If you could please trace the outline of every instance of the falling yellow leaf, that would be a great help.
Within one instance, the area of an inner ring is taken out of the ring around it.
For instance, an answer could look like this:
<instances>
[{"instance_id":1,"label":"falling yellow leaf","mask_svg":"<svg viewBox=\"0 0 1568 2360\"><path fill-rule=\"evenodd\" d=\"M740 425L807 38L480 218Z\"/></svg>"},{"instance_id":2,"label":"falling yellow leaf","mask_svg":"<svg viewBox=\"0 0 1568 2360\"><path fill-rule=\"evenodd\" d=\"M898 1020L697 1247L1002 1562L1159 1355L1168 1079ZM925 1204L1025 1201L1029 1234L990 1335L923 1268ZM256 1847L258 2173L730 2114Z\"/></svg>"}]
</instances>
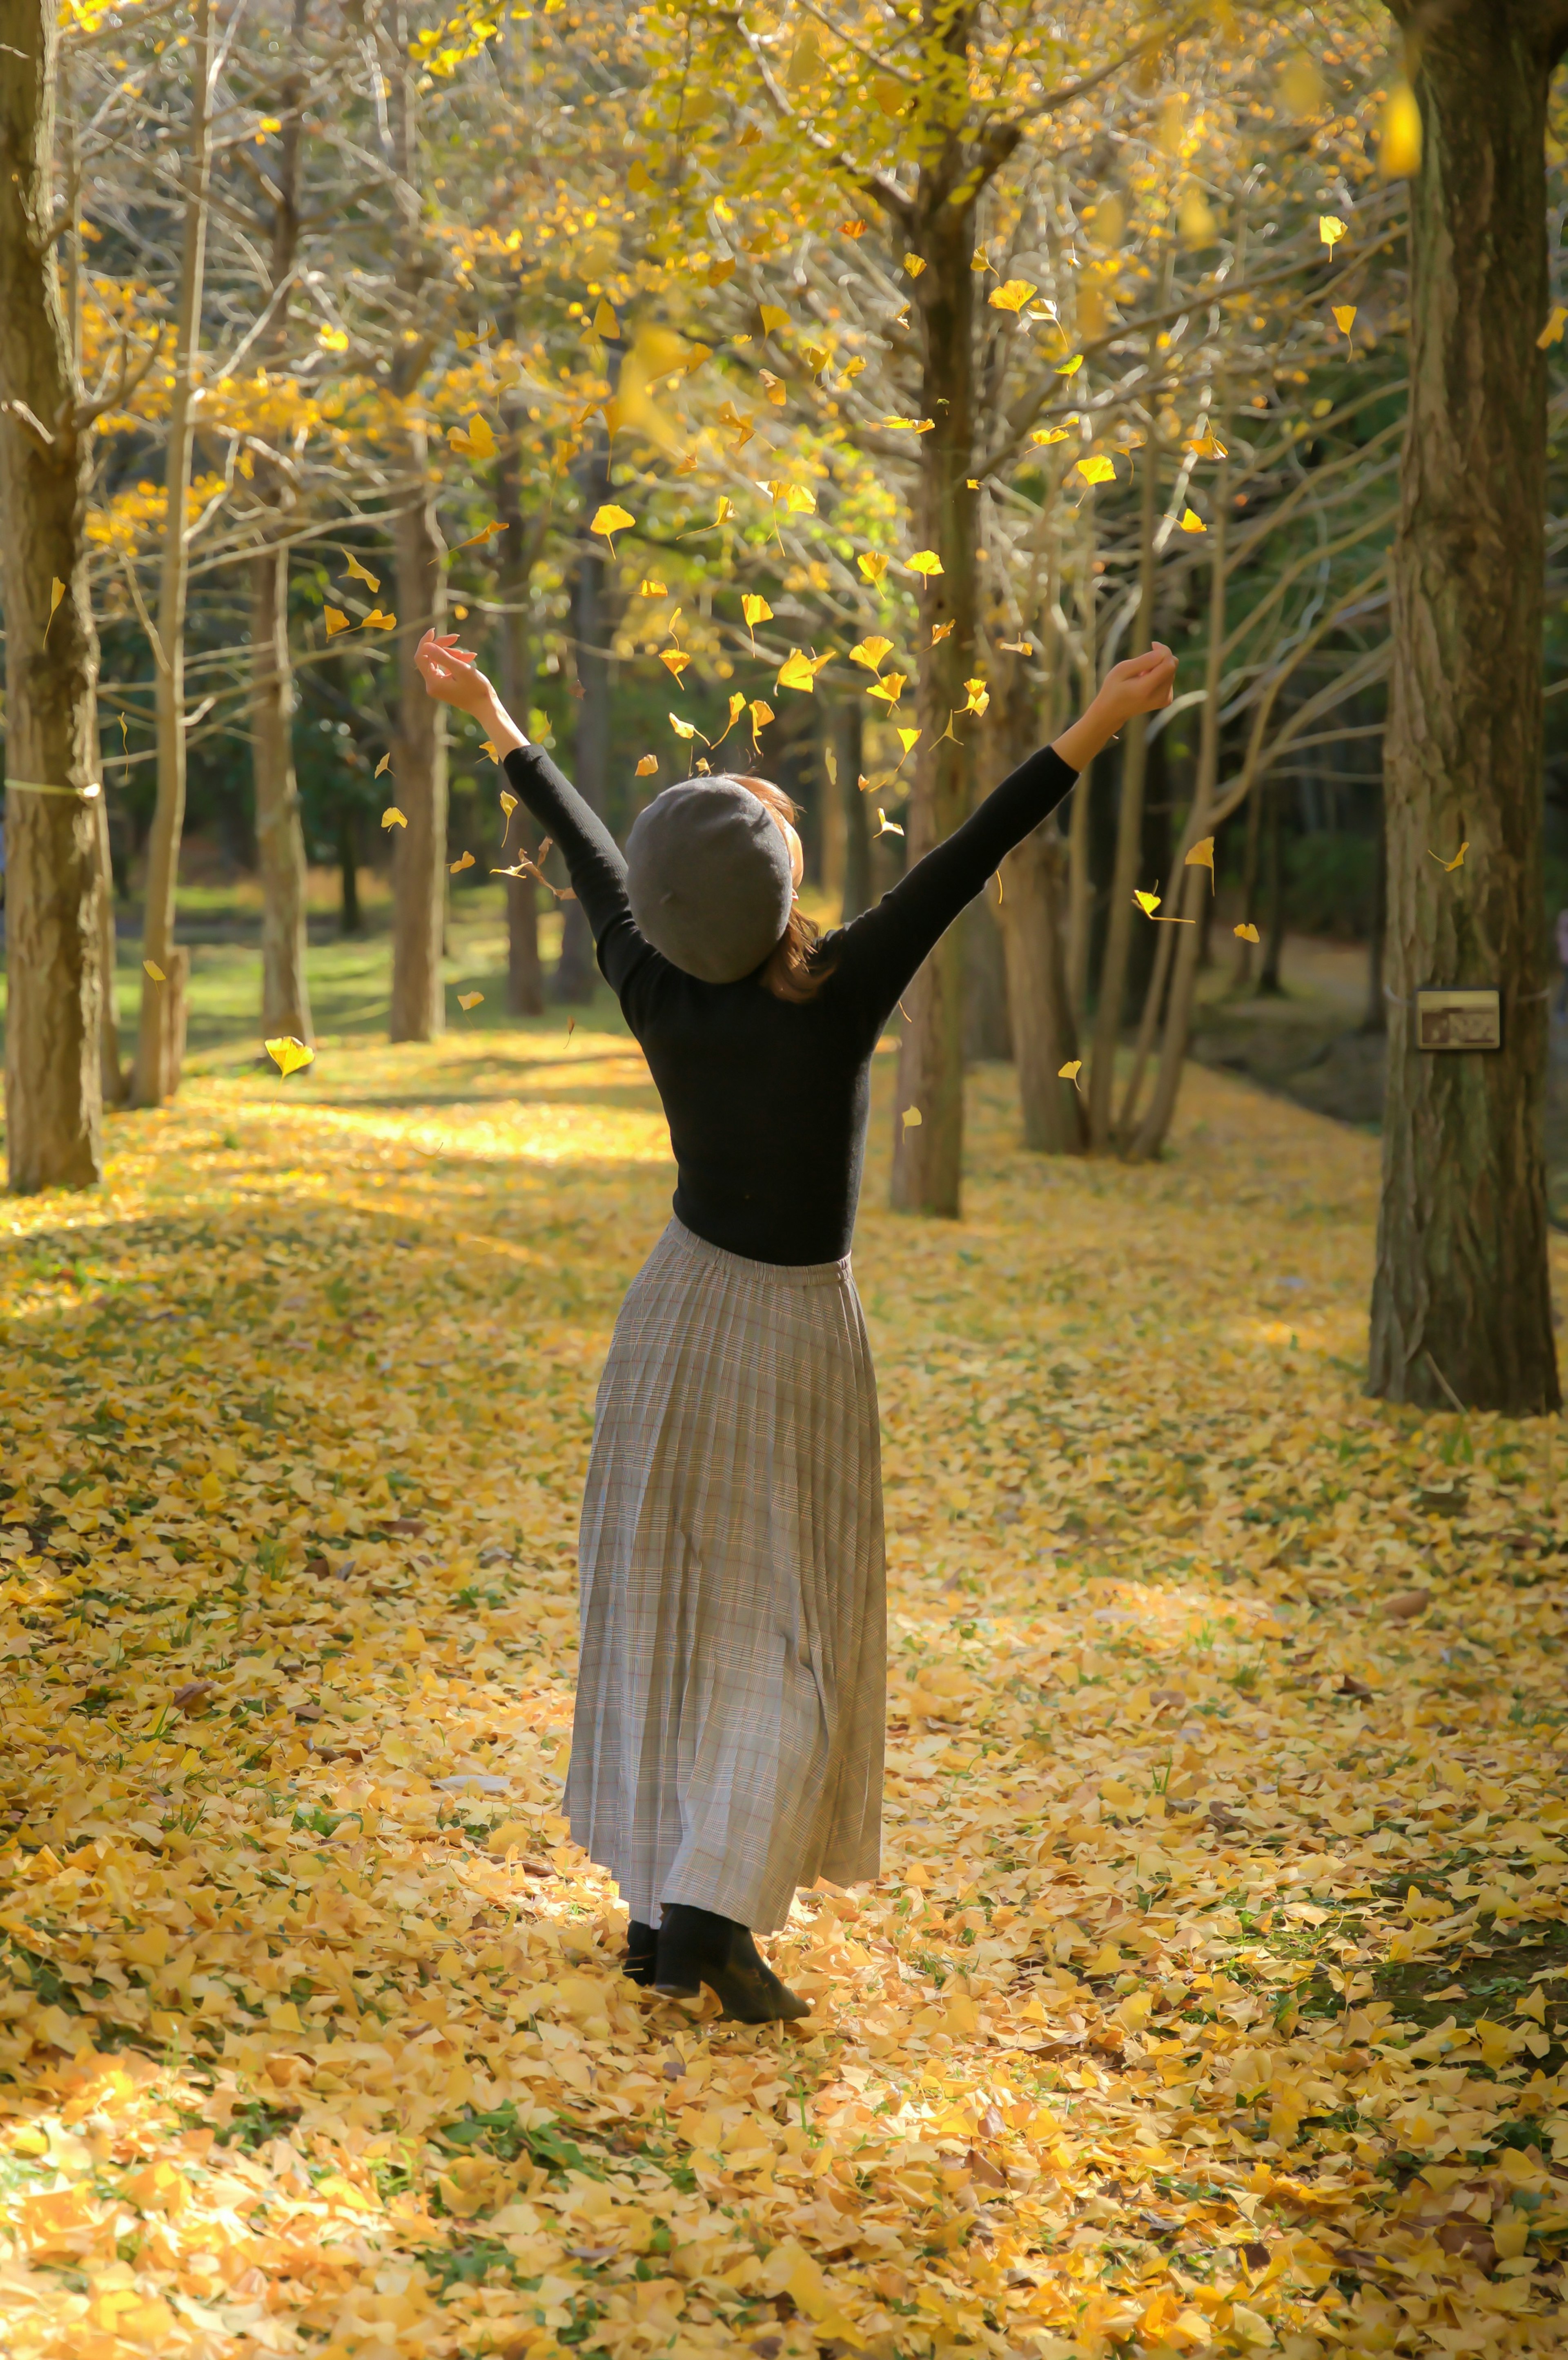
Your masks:
<instances>
[{"instance_id":1,"label":"falling yellow leaf","mask_svg":"<svg viewBox=\"0 0 1568 2360\"><path fill-rule=\"evenodd\" d=\"M987 298L988 307L1017 315L1038 291L1037 284L1019 279L1012 279L992 290Z\"/></svg>"},{"instance_id":2,"label":"falling yellow leaf","mask_svg":"<svg viewBox=\"0 0 1568 2360\"><path fill-rule=\"evenodd\" d=\"M1032 643L1027 639L997 643L1001 650L1024 655L1031 655L1034 651Z\"/></svg>"},{"instance_id":3,"label":"falling yellow leaf","mask_svg":"<svg viewBox=\"0 0 1568 2360\"><path fill-rule=\"evenodd\" d=\"M1068 439L1068 430L1064 428L1038 428L1030 432L1029 442L1035 447L1057 443Z\"/></svg>"},{"instance_id":4,"label":"falling yellow leaf","mask_svg":"<svg viewBox=\"0 0 1568 2360\"><path fill-rule=\"evenodd\" d=\"M347 572L350 578L363 583L375 594L378 592L380 585L380 577L367 570L351 552L347 556Z\"/></svg>"},{"instance_id":5,"label":"falling yellow leaf","mask_svg":"<svg viewBox=\"0 0 1568 2360\"><path fill-rule=\"evenodd\" d=\"M49 610L41 641L47 646L49 632L56 613L65 595L66 585L59 577L51 577Z\"/></svg>"},{"instance_id":6,"label":"falling yellow leaf","mask_svg":"<svg viewBox=\"0 0 1568 2360\"><path fill-rule=\"evenodd\" d=\"M482 750L492 761L499 761L498 750L493 741L486 738L481 741Z\"/></svg>"},{"instance_id":7,"label":"falling yellow leaf","mask_svg":"<svg viewBox=\"0 0 1568 2360\"><path fill-rule=\"evenodd\" d=\"M271 1056L283 1078L314 1062L316 1050L292 1036L282 1036L264 1042L267 1053Z\"/></svg>"},{"instance_id":8,"label":"falling yellow leaf","mask_svg":"<svg viewBox=\"0 0 1568 2360\"><path fill-rule=\"evenodd\" d=\"M1563 341L1565 327L1568 323L1568 308L1559 306L1552 309L1545 324L1537 339L1538 348L1545 349Z\"/></svg>"},{"instance_id":9,"label":"falling yellow leaf","mask_svg":"<svg viewBox=\"0 0 1568 2360\"><path fill-rule=\"evenodd\" d=\"M849 660L875 672L878 672L882 661L892 650L893 641L878 637L870 637L859 643L849 651Z\"/></svg>"},{"instance_id":10,"label":"falling yellow leaf","mask_svg":"<svg viewBox=\"0 0 1568 2360\"><path fill-rule=\"evenodd\" d=\"M1186 854L1183 866L1198 866L1207 869L1210 874L1212 890L1214 883L1214 838L1212 835L1196 842Z\"/></svg>"},{"instance_id":11,"label":"falling yellow leaf","mask_svg":"<svg viewBox=\"0 0 1568 2360\"><path fill-rule=\"evenodd\" d=\"M976 678L964 682L967 697L967 701L962 711L983 716L989 705L989 693L984 679Z\"/></svg>"},{"instance_id":12,"label":"falling yellow leaf","mask_svg":"<svg viewBox=\"0 0 1568 2360\"><path fill-rule=\"evenodd\" d=\"M934 421L928 419L921 420L895 414L882 419L879 422L886 431L909 431L918 435L934 431Z\"/></svg>"},{"instance_id":13,"label":"falling yellow leaf","mask_svg":"<svg viewBox=\"0 0 1568 2360\"><path fill-rule=\"evenodd\" d=\"M907 562L907 570L928 579L943 574L942 562L934 551L925 550L914 553Z\"/></svg>"},{"instance_id":14,"label":"falling yellow leaf","mask_svg":"<svg viewBox=\"0 0 1568 2360\"><path fill-rule=\"evenodd\" d=\"M390 752L387 752L383 755L375 770L374 777L378 779L388 770L391 761Z\"/></svg>"},{"instance_id":15,"label":"falling yellow leaf","mask_svg":"<svg viewBox=\"0 0 1568 2360\"><path fill-rule=\"evenodd\" d=\"M759 306L759 316L764 333L772 333L788 326L789 314L779 306L764 303Z\"/></svg>"},{"instance_id":16,"label":"falling yellow leaf","mask_svg":"<svg viewBox=\"0 0 1568 2360\"><path fill-rule=\"evenodd\" d=\"M629 513L615 503L604 503L597 508L589 527L590 531L609 541L613 550L613 535L632 526L636 520Z\"/></svg>"},{"instance_id":17,"label":"falling yellow leaf","mask_svg":"<svg viewBox=\"0 0 1568 2360\"><path fill-rule=\"evenodd\" d=\"M502 789L498 796L499 805L505 816L509 820L511 814L518 806L518 798L507 789Z\"/></svg>"},{"instance_id":18,"label":"falling yellow leaf","mask_svg":"<svg viewBox=\"0 0 1568 2360\"><path fill-rule=\"evenodd\" d=\"M393 805L387 808L382 814L380 824L384 830L388 830L395 826L406 828L408 825L406 814L397 806Z\"/></svg>"},{"instance_id":19,"label":"falling yellow leaf","mask_svg":"<svg viewBox=\"0 0 1568 2360\"><path fill-rule=\"evenodd\" d=\"M652 754L647 754L639 759L636 767L635 775L641 777L654 774L659 768L658 758Z\"/></svg>"},{"instance_id":20,"label":"falling yellow leaf","mask_svg":"<svg viewBox=\"0 0 1568 2360\"><path fill-rule=\"evenodd\" d=\"M646 598L660 597L667 595L665 583L650 578L645 578L638 585L637 595Z\"/></svg>"},{"instance_id":21,"label":"falling yellow leaf","mask_svg":"<svg viewBox=\"0 0 1568 2360\"><path fill-rule=\"evenodd\" d=\"M607 298L600 297L593 322L593 333L603 339L612 340L620 337L620 326L615 313Z\"/></svg>"},{"instance_id":22,"label":"falling yellow leaf","mask_svg":"<svg viewBox=\"0 0 1568 2360\"><path fill-rule=\"evenodd\" d=\"M940 643L952 634L955 628L955 618L950 618L944 622L932 625L930 644L933 646Z\"/></svg>"},{"instance_id":23,"label":"falling yellow leaf","mask_svg":"<svg viewBox=\"0 0 1568 2360\"><path fill-rule=\"evenodd\" d=\"M813 694L817 673L832 660L831 655L811 656L797 649L792 649L779 668L776 686Z\"/></svg>"},{"instance_id":24,"label":"falling yellow leaf","mask_svg":"<svg viewBox=\"0 0 1568 2360\"><path fill-rule=\"evenodd\" d=\"M144 958L142 964L145 972L153 982L161 984L167 981L166 973L157 962L150 958Z\"/></svg>"},{"instance_id":25,"label":"falling yellow leaf","mask_svg":"<svg viewBox=\"0 0 1568 2360\"><path fill-rule=\"evenodd\" d=\"M919 278L928 266L923 258L912 252L906 252L903 258L903 268L911 278Z\"/></svg>"},{"instance_id":26,"label":"falling yellow leaf","mask_svg":"<svg viewBox=\"0 0 1568 2360\"><path fill-rule=\"evenodd\" d=\"M890 709L897 705L907 683L907 675L897 672L888 672L868 684L866 694L886 703Z\"/></svg>"},{"instance_id":27,"label":"falling yellow leaf","mask_svg":"<svg viewBox=\"0 0 1568 2360\"><path fill-rule=\"evenodd\" d=\"M812 345L806 345L801 348L801 359L806 369L814 377L830 363L831 355L827 350Z\"/></svg>"},{"instance_id":28,"label":"falling yellow leaf","mask_svg":"<svg viewBox=\"0 0 1568 2360\"><path fill-rule=\"evenodd\" d=\"M882 807L877 807L877 816L878 823L878 836L890 833L903 836L905 831L901 825L887 819Z\"/></svg>"},{"instance_id":29,"label":"falling yellow leaf","mask_svg":"<svg viewBox=\"0 0 1568 2360\"><path fill-rule=\"evenodd\" d=\"M1184 447L1194 455L1206 459L1218 459L1226 455L1226 447L1218 441L1210 428L1200 437L1187 442Z\"/></svg>"},{"instance_id":30,"label":"falling yellow leaf","mask_svg":"<svg viewBox=\"0 0 1568 2360\"><path fill-rule=\"evenodd\" d=\"M754 633L757 622L772 618L773 611L767 598L758 594L744 594L741 601L743 617L749 632Z\"/></svg>"},{"instance_id":31,"label":"falling yellow leaf","mask_svg":"<svg viewBox=\"0 0 1568 2360\"><path fill-rule=\"evenodd\" d=\"M459 549L486 546L492 539L495 538L509 529L507 524L499 520L492 520L467 540L457 545Z\"/></svg>"},{"instance_id":32,"label":"falling yellow leaf","mask_svg":"<svg viewBox=\"0 0 1568 2360\"><path fill-rule=\"evenodd\" d=\"M902 756L906 757L918 740L920 733L918 727L900 727L896 730L902 750Z\"/></svg>"},{"instance_id":33,"label":"falling yellow leaf","mask_svg":"<svg viewBox=\"0 0 1568 2360\"><path fill-rule=\"evenodd\" d=\"M466 1012L482 1004L485 995L477 992L457 994L458 1006Z\"/></svg>"},{"instance_id":34,"label":"falling yellow leaf","mask_svg":"<svg viewBox=\"0 0 1568 2360\"><path fill-rule=\"evenodd\" d=\"M1089 485L1096 485L1115 480L1115 467L1110 458L1103 454L1097 454L1077 462L1076 471Z\"/></svg>"},{"instance_id":35,"label":"falling yellow leaf","mask_svg":"<svg viewBox=\"0 0 1568 2360\"><path fill-rule=\"evenodd\" d=\"M364 628L389 630L396 627L397 618L395 614L375 608L364 619Z\"/></svg>"},{"instance_id":36,"label":"falling yellow leaf","mask_svg":"<svg viewBox=\"0 0 1568 2360\"><path fill-rule=\"evenodd\" d=\"M1252 945L1257 945L1260 939L1258 928L1250 923L1236 924L1233 931L1236 938Z\"/></svg>"},{"instance_id":37,"label":"falling yellow leaf","mask_svg":"<svg viewBox=\"0 0 1568 2360\"><path fill-rule=\"evenodd\" d=\"M1201 517L1190 506L1184 508L1179 528L1183 531L1192 534L1199 534L1206 531L1206 527Z\"/></svg>"},{"instance_id":38,"label":"falling yellow leaf","mask_svg":"<svg viewBox=\"0 0 1568 2360\"><path fill-rule=\"evenodd\" d=\"M659 650L659 660L679 682L685 669L689 668L691 659L688 654L678 649Z\"/></svg>"},{"instance_id":39,"label":"falling yellow leaf","mask_svg":"<svg viewBox=\"0 0 1568 2360\"><path fill-rule=\"evenodd\" d=\"M672 729L679 738L687 740L693 738L698 733L694 725L682 719L671 711L668 716Z\"/></svg>"},{"instance_id":40,"label":"falling yellow leaf","mask_svg":"<svg viewBox=\"0 0 1568 2360\"><path fill-rule=\"evenodd\" d=\"M1065 1078L1076 1084L1077 1077L1082 1069L1082 1059L1073 1059L1064 1064L1059 1070L1058 1078Z\"/></svg>"},{"instance_id":41,"label":"falling yellow leaf","mask_svg":"<svg viewBox=\"0 0 1568 2360\"><path fill-rule=\"evenodd\" d=\"M1133 898L1146 915L1152 917L1159 909L1161 896L1138 890L1135 890Z\"/></svg>"},{"instance_id":42,"label":"falling yellow leaf","mask_svg":"<svg viewBox=\"0 0 1568 2360\"><path fill-rule=\"evenodd\" d=\"M353 627L347 615L331 605L325 605L323 610L323 617L327 633L330 637Z\"/></svg>"},{"instance_id":43,"label":"falling yellow leaf","mask_svg":"<svg viewBox=\"0 0 1568 2360\"><path fill-rule=\"evenodd\" d=\"M497 446L494 433L488 422L481 414L475 413L471 419L466 429L456 427L450 429L447 437L449 445L455 453L477 461L487 461L496 457Z\"/></svg>"},{"instance_id":44,"label":"falling yellow leaf","mask_svg":"<svg viewBox=\"0 0 1568 2360\"><path fill-rule=\"evenodd\" d=\"M1401 80L1394 84L1386 101L1381 126L1378 162L1379 173L1386 179L1412 176L1420 170L1422 150L1422 125L1419 104L1409 82Z\"/></svg>"},{"instance_id":45,"label":"falling yellow leaf","mask_svg":"<svg viewBox=\"0 0 1568 2360\"><path fill-rule=\"evenodd\" d=\"M774 711L764 700L757 699L751 702L748 709L755 740L762 727L772 722L775 717Z\"/></svg>"},{"instance_id":46,"label":"falling yellow leaf","mask_svg":"<svg viewBox=\"0 0 1568 2360\"><path fill-rule=\"evenodd\" d=\"M1438 861L1446 873L1451 873L1458 869L1464 862L1468 847L1468 840L1465 840L1461 845L1456 854L1450 859L1443 860L1443 857L1429 849L1429 856Z\"/></svg>"},{"instance_id":47,"label":"falling yellow leaf","mask_svg":"<svg viewBox=\"0 0 1568 2360\"><path fill-rule=\"evenodd\" d=\"M449 873L455 875L474 865L474 857L471 851L465 849L458 859L449 864Z\"/></svg>"},{"instance_id":48,"label":"falling yellow leaf","mask_svg":"<svg viewBox=\"0 0 1568 2360\"><path fill-rule=\"evenodd\" d=\"M1332 315L1340 332L1348 338L1357 314L1357 307L1354 305L1332 306Z\"/></svg>"},{"instance_id":49,"label":"falling yellow leaf","mask_svg":"<svg viewBox=\"0 0 1568 2360\"><path fill-rule=\"evenodd\" d=\"M764 367L758 371L758 377L768 400L775 406L783 408L787 401L787 388L782 379Z\"/></svg>"},{"instance_id":50,"label":"falling yellow leaf","mask_svg":"<svg viewBox=\"0 0 1568 2360\"><path fill-rule=\"evenodd\" d=\"M922 1122L922 1116L918 1107L912 1106L903 1110L901 1117L902 1125L906 1131L920 1126Z\"/></svg>"},{"instance_id":51,"label":"falling yellow leaf","mask_svg":"<svg viewBox=\"0 0 1568 2360\"><path fill-rule=\"evenodd\" d=\"M1319 217L1318 225L1320 238L1324 246L1332 249L1346 235L1346 224L1340 218L1331 214L1325 214Z\"/></svg>"},{"instance_id":52,"label":"falling yellow leaf","mask_svg":"<svg viewBox=\"0 0 1568 2360\"><path fill-rule=\"evenodd\" d=\"M880 582L887 572L889 561L887 555L879 552L860 552L857 557L857 566L868 581L875 585Z\"/></svg>"},{"instance_id":53,"label":"falling yellow leaf","mask_svg":"<svg viewBox=\"0 0 1568 2360\"><path fill-rule=\"evenodd\" d=\"M1078 355L1057 366L1055 373L1069 378L1073 376L1083 366L1083 355Z\"/></svg>"}]
</instances>

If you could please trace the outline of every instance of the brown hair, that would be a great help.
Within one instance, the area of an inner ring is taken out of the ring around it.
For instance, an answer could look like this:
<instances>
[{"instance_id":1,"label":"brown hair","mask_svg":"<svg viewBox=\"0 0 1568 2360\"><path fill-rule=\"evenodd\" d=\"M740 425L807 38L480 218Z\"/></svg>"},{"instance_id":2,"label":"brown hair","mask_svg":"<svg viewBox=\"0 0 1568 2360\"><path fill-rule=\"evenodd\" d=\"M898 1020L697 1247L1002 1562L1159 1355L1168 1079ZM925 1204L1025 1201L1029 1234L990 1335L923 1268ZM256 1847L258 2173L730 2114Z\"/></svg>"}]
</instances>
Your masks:
<instances>
[{"instance_id":1,"label":"brown hair","mask_svg":"<svg viewBox=\"0 0 1568 2360\"><path fill-rule=\"evenodd\" d=\"M801 1004L813 997L832 970L813 963L820 929L800 909L798 902L793 905L783 934L761 970L760 979L765 988L784 1001ZM774 783L746 774L731 774L780 822L795 823L796 806L790 798Z\"/></svg>"}]
</instances>

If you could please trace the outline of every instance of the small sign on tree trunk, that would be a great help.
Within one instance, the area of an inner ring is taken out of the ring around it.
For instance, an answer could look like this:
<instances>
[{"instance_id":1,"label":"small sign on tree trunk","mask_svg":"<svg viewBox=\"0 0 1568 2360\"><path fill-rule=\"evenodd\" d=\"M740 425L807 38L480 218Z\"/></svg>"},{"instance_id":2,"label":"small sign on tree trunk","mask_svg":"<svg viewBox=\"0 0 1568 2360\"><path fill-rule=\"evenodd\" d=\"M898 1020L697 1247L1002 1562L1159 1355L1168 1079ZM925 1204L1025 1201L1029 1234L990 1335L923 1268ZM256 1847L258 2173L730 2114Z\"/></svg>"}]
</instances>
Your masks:
<instances>
[{"instance_id":1,"label":"small sign on tree trunk","mask_svg":"<svg viewBox=\"0 0 1568 2360\"><path fill-rule=\"evenodd\" d=\"M1416 994L1418 1047L1423 1051L1480 1051L1500 1049L1500 994L1496 989L1423 989Z\"/></svg>"}]
</instances>

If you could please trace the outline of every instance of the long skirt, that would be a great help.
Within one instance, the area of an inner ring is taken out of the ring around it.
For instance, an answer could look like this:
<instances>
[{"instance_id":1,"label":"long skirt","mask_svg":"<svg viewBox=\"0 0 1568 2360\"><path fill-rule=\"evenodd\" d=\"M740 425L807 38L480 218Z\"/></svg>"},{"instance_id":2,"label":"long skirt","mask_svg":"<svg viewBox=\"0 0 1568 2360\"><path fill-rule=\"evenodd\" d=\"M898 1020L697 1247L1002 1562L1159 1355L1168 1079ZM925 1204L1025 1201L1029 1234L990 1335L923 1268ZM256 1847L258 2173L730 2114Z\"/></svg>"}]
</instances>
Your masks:
<instances>
[{"instance_id":1,"label":"long skirt","mask_svg":"<svg viewBox=\"0 0 1568 2360\"><path fill-rule=\"evenodd\" d=\"M758 1262L713 1247L672 1219L624 1300L599 1389L580 1542L581 1658L566 1802L572 1839L615 1877L632 1919L658 1925L662 1904L691 1904L767 1933L784 1924L796 1889L822 1876L844 1885L878 1874L886 1678L885 1570L877 1404L868 1342L848 1260L800 1268Z\"/></svg>"}]
</instances>

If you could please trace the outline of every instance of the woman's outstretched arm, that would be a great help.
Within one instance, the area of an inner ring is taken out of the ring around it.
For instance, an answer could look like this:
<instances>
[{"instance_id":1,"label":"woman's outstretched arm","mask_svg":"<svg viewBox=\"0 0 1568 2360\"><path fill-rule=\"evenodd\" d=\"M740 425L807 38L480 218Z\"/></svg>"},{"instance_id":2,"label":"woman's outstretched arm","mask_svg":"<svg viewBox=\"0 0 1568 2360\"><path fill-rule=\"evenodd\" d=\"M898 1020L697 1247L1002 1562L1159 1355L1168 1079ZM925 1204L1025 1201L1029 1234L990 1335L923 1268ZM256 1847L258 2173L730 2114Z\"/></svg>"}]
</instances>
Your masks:
<instances>
[{"instance_id":1,"label":"woman's outstretched arm","mask_svg":"<svg viewBox=\"0 0 1568 2360\"><path fill-rule=\"evenodd\" d=\"M417 662L430 695L478 718L504 764L507 779L544 832L560 846L597 947L619 923L632 929L625 890L626 863L608 829L541 748L530 745L469 652L458 648L452 637L439 638L428 631L417 651Z\"/></svg>"},{"instance_id":2,"label":"woman's outstretched arm","mask_svg":"<svg viewBox=\"0 0 1568 2360\"><path fill-rule=\"evenodd\" d=\"M1073 785L1077 773L1134 715L1160 708L1171 701L1177 665L1170 650L1162 645L1113 668L1089 708L1051 748L1041 749L1008 776L954 833L914 865L883 900L831 939L833 971L844 987L865 992L878 1022L886 1019L918 967L961 911L980 892L1005 856L1058 805Z\"/></svg>"}]
</instances>

